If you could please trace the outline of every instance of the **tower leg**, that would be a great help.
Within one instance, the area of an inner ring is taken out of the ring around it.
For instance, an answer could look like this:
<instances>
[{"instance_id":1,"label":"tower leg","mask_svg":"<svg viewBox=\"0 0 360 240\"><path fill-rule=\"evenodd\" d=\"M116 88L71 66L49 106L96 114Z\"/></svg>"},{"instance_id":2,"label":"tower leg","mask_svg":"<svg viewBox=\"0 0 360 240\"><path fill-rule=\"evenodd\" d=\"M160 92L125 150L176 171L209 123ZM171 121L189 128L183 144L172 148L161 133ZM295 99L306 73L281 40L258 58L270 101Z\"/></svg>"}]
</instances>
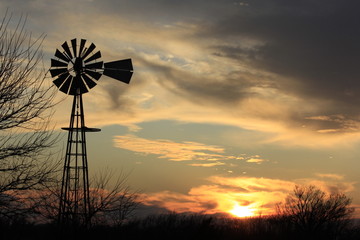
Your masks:
<instances>
[{"instance_id":1,"label":"tower leg","mask_svg":"<svg viewBox=\"0 0 360 240\"><path fill-rule=\"evenodd\" d=\"M74 95L69 127L70 128L65 128L68 132L68 138L64 163L59 208L58 223L63 226L86 226L90 225L90 199L89 188L88 167L86 147L86 138L85 133L86 131L83 106L82 94Z\"/></svg>"}]
</instances>

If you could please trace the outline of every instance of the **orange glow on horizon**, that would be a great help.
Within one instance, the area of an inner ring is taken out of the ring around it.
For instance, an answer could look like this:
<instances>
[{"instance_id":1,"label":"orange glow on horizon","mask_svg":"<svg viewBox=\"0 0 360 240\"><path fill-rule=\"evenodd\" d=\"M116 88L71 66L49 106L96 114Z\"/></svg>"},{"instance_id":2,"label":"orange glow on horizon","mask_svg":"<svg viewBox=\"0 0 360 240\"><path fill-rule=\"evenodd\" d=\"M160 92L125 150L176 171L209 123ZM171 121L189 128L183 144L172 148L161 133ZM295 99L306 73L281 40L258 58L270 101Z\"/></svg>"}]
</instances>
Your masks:
<instances>
[{"instance_id":1,"label":"orange glow on horizon","mask_svg":"<svg viewBox=\"0 0 360 240\"><path fill-rule=\"evenodd\" d=\"M255 209L254 209L249 206L242 206L237 203L236 203L232 209L228 212L235 216L240 218L245 217L250 217L255 215Z\"/></svg>"}]
</instances>

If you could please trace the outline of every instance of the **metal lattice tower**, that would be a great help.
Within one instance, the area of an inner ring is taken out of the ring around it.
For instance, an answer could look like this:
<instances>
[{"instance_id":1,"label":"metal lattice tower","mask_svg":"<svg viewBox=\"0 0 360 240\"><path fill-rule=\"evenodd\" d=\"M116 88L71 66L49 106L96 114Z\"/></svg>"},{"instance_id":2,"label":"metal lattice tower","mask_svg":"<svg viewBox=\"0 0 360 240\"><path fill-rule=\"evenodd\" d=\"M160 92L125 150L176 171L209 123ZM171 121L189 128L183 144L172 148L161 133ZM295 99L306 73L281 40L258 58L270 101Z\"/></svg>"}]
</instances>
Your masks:
<instances>
[{"instance_id":1,"label":"metal lattice tower","mask_svg":"<svg viewBox=\"0 0 360 240\"><path fill-rule=\"evenodd\" d=\"M63 92L73 96L73 101L69 127L61 128L68 131L68 138L64 163L62 181L59 205L58 222L61 225L90 225L91 207L89 185L88 166L86 144L86 132L97 132L101 129L93 128L86 128L85 121L82 94L86 93L92 88L97 85L97 81L104 75L129 84L133 71L131 59L127 59L104 63L100 61L101 55L100 51L94 53L95 46L92 42L89 47L86 47L86 39L81 39L79 46L76 39L71 39L71 48L66 41L62 45L63 51L56 50L55 55L56 59L51 59L51 65L50 72L52 77L57 78L52 82Z\"/></svg>"},{"instance_id":2,"label":"metal lattice tower","mask_svg":"<svg viewBox=\"0 0 360 240\"><path fill-rule=\"evenodd\" d=\"M68 138L63 172L59 210L59 214L58 219L60 223L71 223L83 225L89 224L89 214L91 210L89 191L89 186L88 167L86 145L86 132L95 132L100 131L100 129L92 128L87 128L85 125L84 111L82 98L82 94L74 95L69 128L61 128L68 131Z\"/></svg>"}]
</instances>

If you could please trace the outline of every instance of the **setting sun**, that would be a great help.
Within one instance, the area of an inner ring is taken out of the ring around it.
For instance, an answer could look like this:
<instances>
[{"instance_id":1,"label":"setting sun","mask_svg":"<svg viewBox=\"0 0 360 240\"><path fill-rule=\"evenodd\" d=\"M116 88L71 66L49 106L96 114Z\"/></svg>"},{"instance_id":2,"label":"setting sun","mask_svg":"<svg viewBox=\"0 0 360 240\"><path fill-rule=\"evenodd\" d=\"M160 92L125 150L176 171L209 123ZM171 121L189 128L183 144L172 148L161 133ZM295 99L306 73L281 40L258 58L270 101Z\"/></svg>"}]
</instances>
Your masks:
<instances>
[{"instance_id":1,"label":"setting sun","mask_svg":"<svg viewBox=\"0 0 360 240\"><path fill-rule=\"evenodd\" d=\"M233 209L232 208L229 212L233 215L237 217L245 217L254 216L254 209L248 206L240 206L240 205L236 203Z\"/></svg>"}]
</instances>

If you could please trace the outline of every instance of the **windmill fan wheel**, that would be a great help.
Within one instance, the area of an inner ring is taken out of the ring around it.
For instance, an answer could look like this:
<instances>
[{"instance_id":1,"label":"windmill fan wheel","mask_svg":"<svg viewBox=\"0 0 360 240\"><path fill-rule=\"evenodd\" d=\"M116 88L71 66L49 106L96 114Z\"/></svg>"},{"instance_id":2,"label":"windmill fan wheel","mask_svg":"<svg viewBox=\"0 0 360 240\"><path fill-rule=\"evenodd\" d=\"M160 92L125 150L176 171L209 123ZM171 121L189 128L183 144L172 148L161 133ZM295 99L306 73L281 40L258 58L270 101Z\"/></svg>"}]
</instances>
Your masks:
<instances>
[{"instance_id":1,"label":"windmill fan wheel","mask_svg":"<svg viewBox=\"0 0 360 240\"><path fill-rule=\"evenodd\" d=\"M69 95L82 94L88 92L92 88L97 85L96 81L99 80L102 74L103 66L103 61L100 61L101 55L100 51L95 51L96 46L92 43L87 48L85 39L81 39L79 46L77 44L77 40L73 39L71 42L71 48L67 42L61 44L63 51L56 49L55 56L58 59L51 59L51 66L50 70L51 76L56 78L53 82L59 89L61 91Z\"/></svg>"},{"instance_id":2,"label":"windmill fan wheel","mask_svg":"<svg viewBox=\"0 0 360 240\"><path fill-rule=\"evenodd\" d=\"M92 88L96 86L98 81L102 75L104 75L128 84L129 83L133 73L133 68L131 59L126 59L103 63L100 59L101 57L100 51L95 51L96 46L92 43L87 48L85 39L81 39L79 45L78 44L76 39L72 39L70 46L66 41L61 45L62 51L56 49L55 55L56 59L52 57L50 70L51 76L56 79L52 82L63 92L70 95L76 95L86 93Z\"/></svg>"}]
</instances>

